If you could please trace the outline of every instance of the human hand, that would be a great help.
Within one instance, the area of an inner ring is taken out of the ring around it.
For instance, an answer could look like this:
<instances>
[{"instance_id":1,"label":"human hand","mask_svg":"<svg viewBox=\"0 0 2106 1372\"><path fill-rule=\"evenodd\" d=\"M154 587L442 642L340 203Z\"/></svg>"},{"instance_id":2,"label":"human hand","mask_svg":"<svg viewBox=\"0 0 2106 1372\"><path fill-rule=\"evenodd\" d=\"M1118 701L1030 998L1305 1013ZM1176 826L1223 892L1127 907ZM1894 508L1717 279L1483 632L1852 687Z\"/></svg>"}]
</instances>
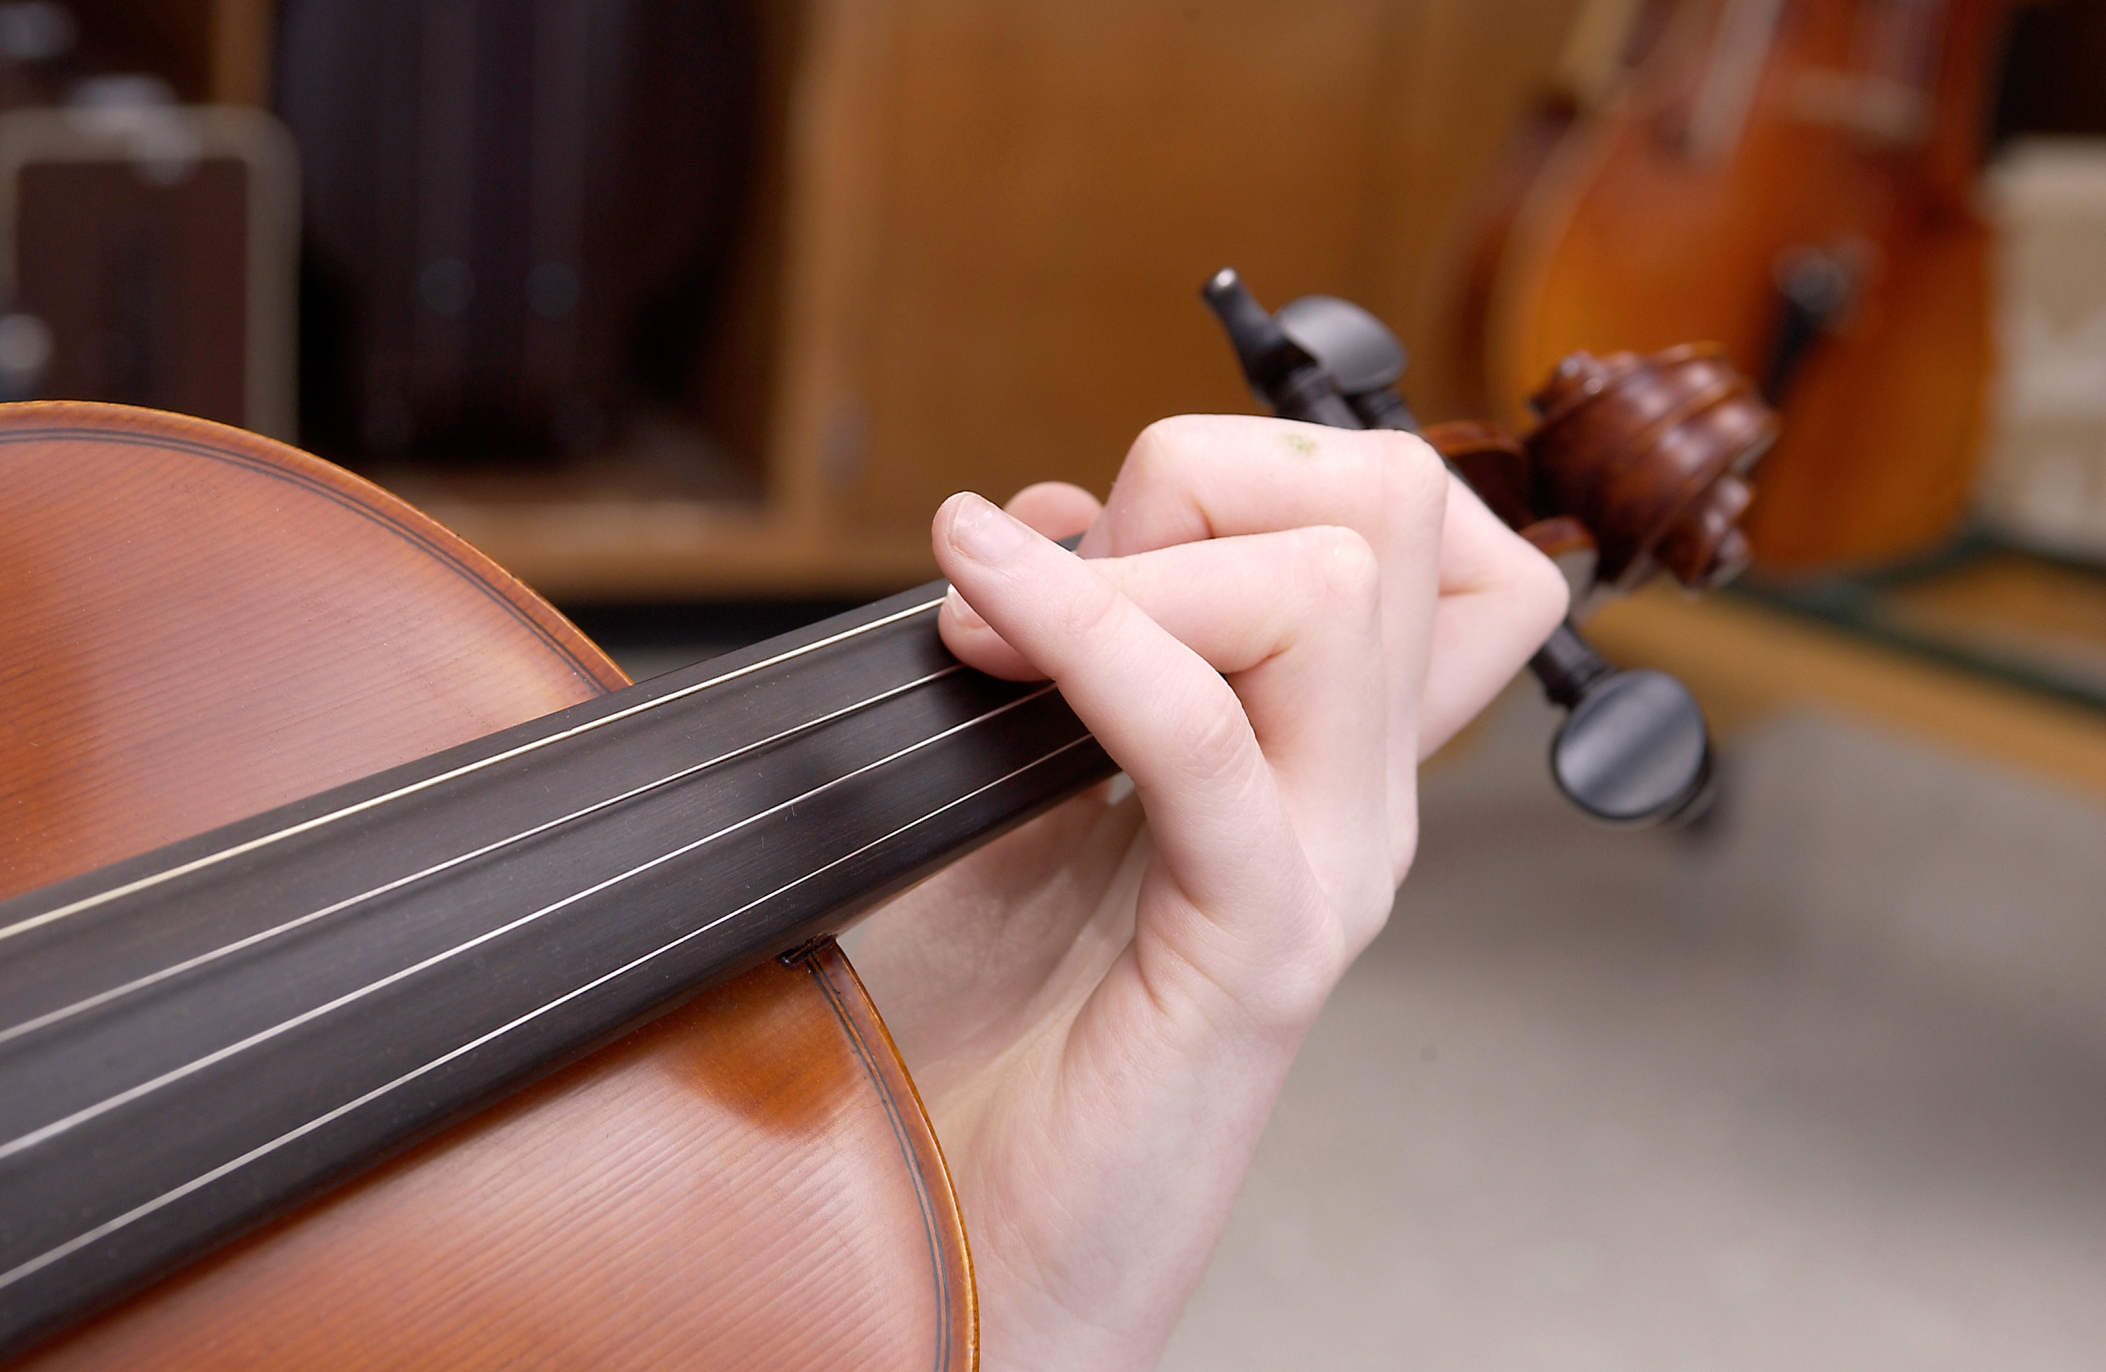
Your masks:
<instances>
[{"instance_id":1,"label":"human hand","mask_svg":"<svg viewBox=\"0 0 2106 1372\"><path fill-rule=\"evenodd\" d=\"M1554 568L1492 517L1416 438L1243 417L1186 417L1153 425L1136 442L1106 507L1073 486L1030 487L1003 513L975 496L953 496L934 520L935 555L956 589L939 616L944 639L963 661L1001 676L1050 678L1134 784L1129 797L1101 787L1005 837L891 904L861 930L854 958L913 1072L943 1142L973 1247L985 1363L991 1368L1141 1368L1154 1365L1219 1236L1292 1056L1341 973L1381 928L1415 849L1417 764L1490 699L1563 616L1566 590ZM1086 528L1077 557L1048 541Z\"/></svg>"}]
</instances>

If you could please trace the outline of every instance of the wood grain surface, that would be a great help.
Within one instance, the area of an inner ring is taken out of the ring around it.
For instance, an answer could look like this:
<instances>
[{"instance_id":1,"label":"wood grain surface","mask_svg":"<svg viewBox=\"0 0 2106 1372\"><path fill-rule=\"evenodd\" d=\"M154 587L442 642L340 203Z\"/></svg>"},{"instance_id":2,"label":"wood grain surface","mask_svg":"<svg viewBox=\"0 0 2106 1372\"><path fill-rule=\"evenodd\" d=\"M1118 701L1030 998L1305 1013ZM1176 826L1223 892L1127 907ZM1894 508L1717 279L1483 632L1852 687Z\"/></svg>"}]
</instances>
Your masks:
<instances>
[{"instance_id":1,"label":"wood grain surface","mask_svg":"<svg viewBox=\"0 0 2106 1372\"><path fill-rule=\"evenodd\" d=\"M845 960L828 945L799 965L767 964L135 1297L31 1356L34 1367L971 1366L974 1354L973 1300L965 1242L940 1156L906 1075ZM200 421L97 405L50 403L0 409L0 687L0 891L15 893L591 697L623 683L619 671L539 599L459 540L372 486L282 445Z\"/></svg>"}]
</instances>

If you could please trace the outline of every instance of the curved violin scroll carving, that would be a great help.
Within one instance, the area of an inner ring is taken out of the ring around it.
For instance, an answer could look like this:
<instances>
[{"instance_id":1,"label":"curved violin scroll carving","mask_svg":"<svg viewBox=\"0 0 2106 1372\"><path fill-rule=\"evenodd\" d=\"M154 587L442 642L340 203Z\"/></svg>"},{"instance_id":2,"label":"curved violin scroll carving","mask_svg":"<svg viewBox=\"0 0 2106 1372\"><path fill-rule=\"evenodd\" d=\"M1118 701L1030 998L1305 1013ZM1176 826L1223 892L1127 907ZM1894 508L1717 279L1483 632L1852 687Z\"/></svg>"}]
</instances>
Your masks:
<instances>
[{"instance_id":1,"label":"curved violin scroll carving","mask_svg":"<svg viewBox=\"0 0 2106 1372\"><path fill-rule=\"evenodd\" d=\"M1717 347L1698 343L1651 355L1574 353L1566 358L1532 400L1541 419L1521 437L1489 421L1459 421L1427 426L1422 434L1499 517L1568 570L1577 591L1629 592L1662 570L1690 589L1712 589L1745 568L1751 549L1738 524L1754 497L1747 474L1777 437L1777 417Z\"/></svg>"},{"instance_id":2,"label":"curved violin scroll carving","mask_svg":"<svg viewBox=\"0 0 2106 1372\"><path fill-rule=\"evenodd\" d=\"M1566 357L1531 401L1540 421L1521 441L1529 459L1536 518L1571 516L1592 532L1598 545L1597 583L1619 592L1633 589L1661 569L1690 589L1709 589L1730 580L1748 564L1751 548L1737 524L1754 497L1746 475L1777 437L1777 417L1715 345L1694 343L1643 357L1619 351L1600 358L1582 351Z\"/></svg>"}]
</instances>

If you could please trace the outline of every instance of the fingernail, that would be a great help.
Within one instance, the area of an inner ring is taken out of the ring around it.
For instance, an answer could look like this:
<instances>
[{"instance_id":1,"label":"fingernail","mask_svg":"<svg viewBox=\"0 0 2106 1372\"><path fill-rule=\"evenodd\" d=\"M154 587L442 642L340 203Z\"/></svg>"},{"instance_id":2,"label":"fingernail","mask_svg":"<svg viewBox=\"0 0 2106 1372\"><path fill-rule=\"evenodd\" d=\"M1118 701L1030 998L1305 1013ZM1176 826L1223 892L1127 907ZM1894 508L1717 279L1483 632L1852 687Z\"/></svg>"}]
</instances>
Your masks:
<instances>
[{"instance_id":1,"label":"fingernail","mask_svg":"<svg viewBox=\"0 0 2106 1372\"><path fill-rule=\"evenodd\" d=\"M1026 545L1032 535L1028 529L987 500L975 494L965 493L959 498L953 511L950 533L952 544L968 556L983 563L1004 562Z\"/></svg>"},{"instance_id":2,"label":"fingernail","mask_svg":"<svg viewBox=\"0 0 2106 1372\"><path fill-rule=\"evenodd\" d=\"M959 627L967 629L976 629L985 627L986 622L963 598L955 587L947 589L946 600L948 609Z\"/></svg>"}]
</instances>

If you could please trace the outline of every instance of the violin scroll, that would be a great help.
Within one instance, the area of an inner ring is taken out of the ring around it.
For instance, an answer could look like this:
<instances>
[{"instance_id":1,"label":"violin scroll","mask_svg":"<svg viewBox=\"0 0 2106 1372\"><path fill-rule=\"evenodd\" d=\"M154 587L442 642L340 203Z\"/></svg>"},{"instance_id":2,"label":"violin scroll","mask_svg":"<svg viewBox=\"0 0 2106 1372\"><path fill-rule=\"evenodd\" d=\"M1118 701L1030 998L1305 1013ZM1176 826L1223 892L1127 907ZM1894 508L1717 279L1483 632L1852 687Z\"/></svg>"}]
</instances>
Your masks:
<instances>
[{"instance_id":1,"label":"violin scroll","mask_svg":"<svg viewBox=\"0 0 2106 1372\"><path fill-rule=\"evenodd\" d=\"M1722 585L1746 567L1751 549L1738 524L1754 496L1745 476L1777 437L1777 418L1715 345L1695 343L1643 357L1621 351L1599 358L1582 351L1566 357L1531 401L1540 421L1521 441L1529 457L1538 517L1571 516L1591 530L1598 544L1597 582L1619 592L1633 589L1661 569L1692 590Z\"/></svg>"},{"instance_id":2,"label":"violin scroll","mask_svg":"<svg viewBox=\"0 0 2106 1372\"><path fill-rule=\"evenodd\" d=\"M1777 417L1715 346L1687 345L1645 357L1627 353L1569 355L1531 401L1541 418L1532 430L1518 437L1496 424L1470 420L1429 425L1423 435L1501 519L1568 570L1583 557L1575 590L1624 594L1663 570L1691 590L1712 589L1745 568L1751 549L1738 523L1754 498L1747 474L1777 436Z\"/></svg>"}]
</instances>

